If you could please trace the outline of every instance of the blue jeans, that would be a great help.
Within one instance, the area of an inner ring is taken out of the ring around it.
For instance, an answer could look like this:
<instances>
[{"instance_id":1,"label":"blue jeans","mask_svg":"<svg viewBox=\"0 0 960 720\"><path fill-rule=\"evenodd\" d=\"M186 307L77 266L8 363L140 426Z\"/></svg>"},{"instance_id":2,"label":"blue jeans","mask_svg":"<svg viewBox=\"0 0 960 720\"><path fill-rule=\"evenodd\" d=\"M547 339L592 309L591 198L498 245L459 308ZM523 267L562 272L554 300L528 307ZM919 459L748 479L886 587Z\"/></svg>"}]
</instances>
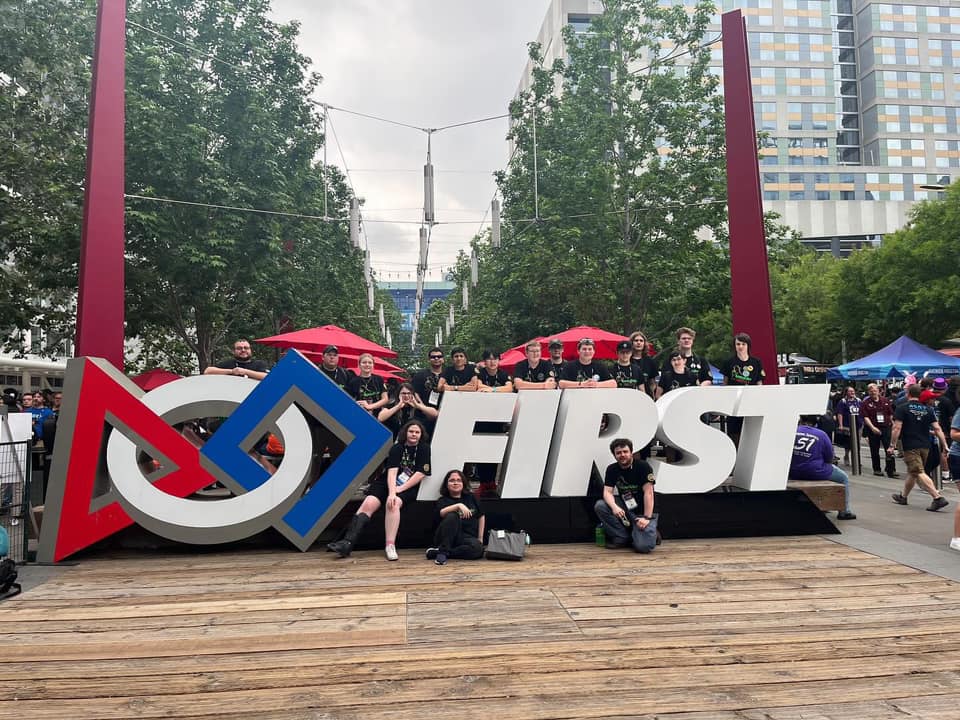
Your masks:
<instances>
[{"instance_id":1,"label":"blue jeans","mask_svg":"<svg viewBox=\"0 0 960 720\"><path fill-rule=\"evenodd\" d=\"M847 512L851 512L850 496L849 477L839 466L833 466L830 481L843 485L845 489L845 509Z\"/></svg>"},{"instance_id":2,"label":"blue jeans","mask_svg":"<svg viewBox=\"0 0 960 720\"><path fill-rule=\"evenodd\" d=\"M625 526L613 512L604 500L600 499L595 504L594 509L596 514L609 538L616 544L625 546L632 545L635 551L647 553L653 549L652 540L648 547L644 543L642 533L636 525L636 521L639 516L633 512L620 506L626 512L630 527Z\"/></svg>"}]
</instances>

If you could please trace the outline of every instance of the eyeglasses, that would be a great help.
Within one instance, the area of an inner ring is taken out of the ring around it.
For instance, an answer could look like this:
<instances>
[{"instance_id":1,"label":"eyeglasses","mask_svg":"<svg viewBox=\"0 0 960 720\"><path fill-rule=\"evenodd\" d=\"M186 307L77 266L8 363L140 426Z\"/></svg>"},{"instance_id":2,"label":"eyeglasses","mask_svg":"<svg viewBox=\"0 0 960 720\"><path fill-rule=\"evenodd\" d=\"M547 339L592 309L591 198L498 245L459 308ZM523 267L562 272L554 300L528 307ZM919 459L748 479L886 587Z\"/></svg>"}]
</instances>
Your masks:
<instances>
[{"instance_id":1,"label":"eyeglasses","mask_svg":"<svg viewBox=\"0 0 960 720\"><path fill-rule=\"evenodd\" d=\"M442 360L444 356L440 355L432 355L428 356L430 360Z\"/></svg>"}]
</instances>

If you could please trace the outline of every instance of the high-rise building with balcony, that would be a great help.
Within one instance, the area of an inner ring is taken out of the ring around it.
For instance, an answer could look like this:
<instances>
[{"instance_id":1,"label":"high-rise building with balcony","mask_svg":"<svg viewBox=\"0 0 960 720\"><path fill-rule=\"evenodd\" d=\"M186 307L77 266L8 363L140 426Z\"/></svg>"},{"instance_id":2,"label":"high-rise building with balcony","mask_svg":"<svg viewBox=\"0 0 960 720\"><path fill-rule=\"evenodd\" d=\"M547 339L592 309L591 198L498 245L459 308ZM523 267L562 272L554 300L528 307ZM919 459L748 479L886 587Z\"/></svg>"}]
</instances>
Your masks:
<instances>
[{"instance_id":1,"label":"high-rise building with balcony","mask_svg":"<svg viewBox=\"0 0 960 720\"><path fill-rule=\"evenodd\" d=\"M720 12L741 8L747 21L756 128L762 135L759 152L764 208L776 212L816 249L842 255L861 245L881 242L882 236L904 226L914 202L936 196L960 168L960 4L955 0L918 0L909 4L855 0L715 0L718 9L705 42L720 34ZM600 0L552 0L538 38L547 62L567 57L561 30L570 24L576 33L589 33L590 20L602 11ZM712 68L722 80L722 42L712 45ZM528 62L517 92L528 88L532 69ZM696 0L660 0L662 4L694 7Z\"/></svg>"}]
</instances>

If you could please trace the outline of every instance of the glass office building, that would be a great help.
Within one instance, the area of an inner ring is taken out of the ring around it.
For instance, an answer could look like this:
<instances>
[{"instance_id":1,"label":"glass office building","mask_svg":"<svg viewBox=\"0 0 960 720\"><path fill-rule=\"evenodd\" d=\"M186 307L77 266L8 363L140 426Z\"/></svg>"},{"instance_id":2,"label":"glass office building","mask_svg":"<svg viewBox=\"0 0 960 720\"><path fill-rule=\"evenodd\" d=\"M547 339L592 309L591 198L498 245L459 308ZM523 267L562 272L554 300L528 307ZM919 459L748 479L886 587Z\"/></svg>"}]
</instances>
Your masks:
<instances>
[{"instance_id":1,"label":"glass office building","mask_svg":"<svg viewBox=\"0 0 960 720\"><path fill-rule=\"evenodd\" d=\"M919 0L910 4L851 0L715 0L718 10L706 40L720 34L720 13L741 8L747 23L756 128L762 135L759 152L764 208L778 213L815 248L841 255L865 243L881 243L883 235L902 227L914 202L935 196L958 172L960 165L960 133L957 128L960 105L960 4L954 0ZM599 0L553 0L538 38L548 62L565 55L561 33L563 25L571 24L578 33L588 32L591 17L601 12ZM713 46L714 71L722 78L722 42ZM662 0L662 4L694 7L696 0ZM528 63L517 93L527 88L531 69Z\"/></svg>"}]
</instances>

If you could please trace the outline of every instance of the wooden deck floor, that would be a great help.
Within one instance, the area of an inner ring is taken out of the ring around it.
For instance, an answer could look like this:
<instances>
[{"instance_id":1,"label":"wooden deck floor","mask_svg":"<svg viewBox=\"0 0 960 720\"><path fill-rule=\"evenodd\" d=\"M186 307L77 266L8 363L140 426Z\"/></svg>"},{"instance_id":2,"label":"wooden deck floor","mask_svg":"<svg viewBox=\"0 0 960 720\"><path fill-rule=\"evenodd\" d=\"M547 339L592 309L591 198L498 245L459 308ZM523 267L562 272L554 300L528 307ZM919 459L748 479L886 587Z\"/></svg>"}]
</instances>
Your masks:
<instances>
[{"instance_id":1,"label":"wooden deck floor","mask_svg":"<svg viewBox=\"0 0 960 720\"><path fill-rule=\"evenodd\" d=\"M402 551L401 562L388 564L380 553L366 552L340 562L328 554L281 551L86 559L52 580L0 606L0 718L72 720L78 718L438 718L657 718L661 720L746 720L960 718L960 585L817 537L668 542L650 557L580 545L534 546L524 563L454 562L439 568L413 551Z\"/></svg>"}]
</instances>

